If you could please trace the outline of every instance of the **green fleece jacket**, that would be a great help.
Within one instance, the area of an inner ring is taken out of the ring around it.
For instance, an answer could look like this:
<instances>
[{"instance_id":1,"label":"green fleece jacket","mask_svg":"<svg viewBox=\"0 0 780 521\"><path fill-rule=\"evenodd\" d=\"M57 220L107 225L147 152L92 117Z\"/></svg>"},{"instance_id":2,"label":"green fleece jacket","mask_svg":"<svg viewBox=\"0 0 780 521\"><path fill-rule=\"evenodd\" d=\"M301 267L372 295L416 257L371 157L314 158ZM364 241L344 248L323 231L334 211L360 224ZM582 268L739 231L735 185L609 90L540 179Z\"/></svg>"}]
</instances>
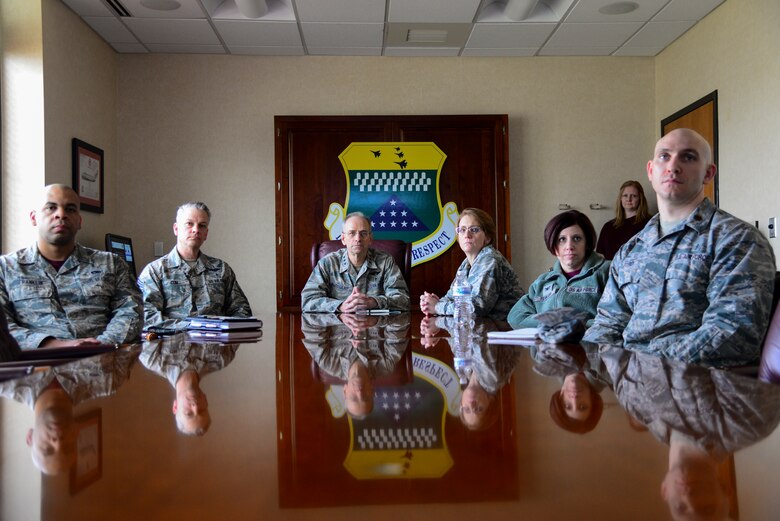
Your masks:
<instances>
[{"instance_id":1,"label":"green fleece jacket","mask_svg":"<svg viewBox=\"0 0 780 521\"><path fill-rule=\"evenodd\" d=\"M589 324L595 316L598 303L609 276L609 269L610 261L604 259L602 255L593 251L584 264L580 273L570 279L566 278L558 260L551 270L539 276L533 283L526 294L514 305L509 314L507 320L513 328L538 327L538 322L533 318L536 314L566 306L589 313L591 317Z\"/></svg>"}]
</instances>

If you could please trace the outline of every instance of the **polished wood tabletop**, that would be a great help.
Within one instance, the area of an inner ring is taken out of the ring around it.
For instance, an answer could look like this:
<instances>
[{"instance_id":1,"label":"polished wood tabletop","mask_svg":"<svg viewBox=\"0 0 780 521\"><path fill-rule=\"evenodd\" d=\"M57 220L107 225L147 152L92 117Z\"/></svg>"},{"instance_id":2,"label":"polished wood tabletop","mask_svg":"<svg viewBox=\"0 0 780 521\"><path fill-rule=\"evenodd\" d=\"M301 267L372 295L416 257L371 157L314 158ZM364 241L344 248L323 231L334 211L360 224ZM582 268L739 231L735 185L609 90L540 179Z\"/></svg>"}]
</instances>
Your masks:
<instances>
[{"instance_id":1,"label":"polished wood tabletop","mask_svg":"<svg viewBox=\"0 0 780 521\"><path fill-rule=\"evenodd\" d=\"M693 366L614 348L585 345L512 345L490 342L489 333L506 325L480 319L468 330L455 328L450 319L427 319L415 314L364 317L320 314L281 313L262 317L265 324L260 341L238 344L200 343L181 334L38 370L29 375L0 382L2 435L0 520L303 519L454 519L625 520L689 519L693 510L703 519L776 520L780 516L775 474L780 465L780 388L747 375Z\"/></svg>"}]
</instances>

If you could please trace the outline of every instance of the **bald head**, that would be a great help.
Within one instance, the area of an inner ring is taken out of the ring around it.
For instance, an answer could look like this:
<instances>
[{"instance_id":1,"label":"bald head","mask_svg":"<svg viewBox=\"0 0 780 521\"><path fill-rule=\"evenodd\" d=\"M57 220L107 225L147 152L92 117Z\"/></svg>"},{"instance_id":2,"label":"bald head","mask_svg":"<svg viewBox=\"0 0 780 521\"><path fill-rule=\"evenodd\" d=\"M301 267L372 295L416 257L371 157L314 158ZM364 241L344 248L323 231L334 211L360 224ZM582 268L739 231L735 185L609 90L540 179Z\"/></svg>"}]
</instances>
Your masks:
<instances>
[{"instance_id":1,"label":"bald head","mask_svg":"<svg viewBox=\"0 0 780 521\"><path fill-rule=\"evenodd\" d=\"M693 145L699 153L705 165L712 165L712 151L710 145L706 139L697 132L691 129L685 128L680 128L671 131L658 140L655 147L656 153L660 148L664 148L665 143L676 140L685 140Z\"/></svg>"}]
</instances>

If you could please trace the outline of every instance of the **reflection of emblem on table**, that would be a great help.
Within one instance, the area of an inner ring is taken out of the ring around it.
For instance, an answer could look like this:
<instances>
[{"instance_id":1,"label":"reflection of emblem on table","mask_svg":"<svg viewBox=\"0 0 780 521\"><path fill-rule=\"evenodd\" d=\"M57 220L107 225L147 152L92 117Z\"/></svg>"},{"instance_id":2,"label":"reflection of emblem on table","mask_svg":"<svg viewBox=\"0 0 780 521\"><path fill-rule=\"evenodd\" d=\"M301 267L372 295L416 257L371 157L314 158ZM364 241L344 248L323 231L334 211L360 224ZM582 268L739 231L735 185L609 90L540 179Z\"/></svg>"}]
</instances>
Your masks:
<instances>
[{"instance_id":1,"label":"reflection of emblem on table","mask_svg":"<svg viewBox=\"0 0 780 521\"><path fill-rule=\"evenodd\" d=\"M442 207L439 191L439 179L446 156L434 143L386 143L352 143L339 156L347 178L347 191L344 206L335 202L331 203L324 225L328 229L331 240L340 238L344 217L349 213L360 211L371 219L375 239L397 239L413 243L412 266L434 259L446 251L455 241L455 229L458 211L455 203L449 202Z\"/></svg>"},{"instance_id":2,"label":"reflection of emblem on table","mask_svg":"<svg viewBox=\"0 0 780 521\"><path fill-rule=\"evenodd\" d=\"M413 353L414 380L409 384L376 388L374 410L364 420L353 420L350 416L350 447L344 462L345 468L357 479L420 478L434 478L444 476L454 464L447 445L444 429L447 412L457 416L461 392L457 377L450 367L438 360ZM330 396L338 396L343 394L336 389ZM344 409L331 409L335 416Z\"/></svg>"}]
</instances>

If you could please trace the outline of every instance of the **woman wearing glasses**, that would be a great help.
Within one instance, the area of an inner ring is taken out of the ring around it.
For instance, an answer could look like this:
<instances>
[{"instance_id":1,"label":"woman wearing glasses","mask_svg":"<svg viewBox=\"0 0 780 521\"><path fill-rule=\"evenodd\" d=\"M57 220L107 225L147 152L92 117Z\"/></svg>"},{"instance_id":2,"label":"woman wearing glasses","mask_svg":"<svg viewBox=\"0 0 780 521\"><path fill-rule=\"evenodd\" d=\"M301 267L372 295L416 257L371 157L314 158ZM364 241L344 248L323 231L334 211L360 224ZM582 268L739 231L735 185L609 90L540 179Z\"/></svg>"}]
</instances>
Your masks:
<instances>
[{"instance_id":1,"label":"woman wearing glasses","mask_svg":"<svg viewBox=\"0 0 780 521\"><path fill-rule=\"evenodd\" d=\"M609 276L609 262L600 254L594 251L596 240L595 229L587 216L576 210L570 210L557 215L551 219L545 228L544 237L547 248L557 259L552 269L539 276L531 285L528 293L517 302L509 313L508 321L513 328L537 327L538 323L533 317L538 313L567 306L589 313L591 319L595 316L596 308Z\"/></svg>"},{"instance_id":2,"label":"woman wearing glasses","mask_svg":"<svg viewBox=\"0 0 780 521\"><path fill-rule=\"evenodd\" d=\"M464 270L472 289L472 300L476 315L499 320L506 320L507 314L512 306L524 293L511 266L504 256L494 248L495 238L495 225L493 220L485 211L475 208L466 208L460 212L457 229L458 243L466 256L458 271ZM420 298L420 309L426 314L453 315L454 301L451 287L445 296L440 299L435 294L424 292Z\"/></svg>"}]
</instances>

